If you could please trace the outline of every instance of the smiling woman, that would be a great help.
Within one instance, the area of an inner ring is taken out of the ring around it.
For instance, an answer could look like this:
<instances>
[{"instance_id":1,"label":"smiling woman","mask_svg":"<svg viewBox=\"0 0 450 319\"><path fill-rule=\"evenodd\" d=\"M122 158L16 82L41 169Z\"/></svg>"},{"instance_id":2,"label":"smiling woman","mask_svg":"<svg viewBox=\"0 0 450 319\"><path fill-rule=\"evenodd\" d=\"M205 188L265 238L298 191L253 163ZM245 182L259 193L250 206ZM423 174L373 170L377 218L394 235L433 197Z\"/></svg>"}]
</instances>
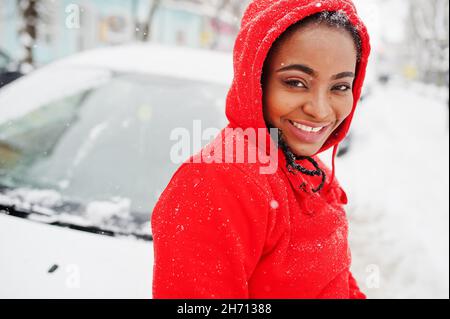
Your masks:
<instances>
[{"instance_id":1,"label":"smiling woman","mask_svg":"<svg viewBox=\"0 0 450 319\"><path fill-rule=\"evenodd\" d=\"M209 145L186 161L176 172L155 206L152 217L155 259L153 286L153 297L158 298L252 298L266 299L287 298L365 298L350 271L351 257L348 242L348 223L343 205L347 203L346 194L334 177L328 178L329 170L316 155L334 146L333 156L348 131L363 84L370 48L367 31L350 0L253 0L246 10L234 48L234 80L227 97L226 112L229 124ZM266 174L261 172L262 162L231 162L223 159L215 162L201 162L202 154L210 154L211 149L236 149L245 141L249 155L253 150L269 153L278 159L276 171ZM260 129L267 133L254 142L250 133ZM263 146L266 139L277 144L276 154L271 154L272 148ZM278 136L269 135L269 131L279 132Z\"/></svg>"},{"instance_id":2,"label":"smiling woman","mask_svg":"<svg viewBox=\"0 0 450 319\"><path fill-rule=\"evenodd\" d=\"M280 143L290 166L302 172L308 172L302 167L294 162L294 158L304 158L309 157L309 161L314 163L310 156L315 155L322 147L331 134L336 130L351 113L354 102L352 90L357 64L361 57L361 39L356 29L350 22L344 12L329 12L325 11L314 14L289 27L277 40L273 45L265 61L261 83L263 88L264 118L268 127L274 127L279 129L281 134ZM318 189L323 188L323 182ZM325 177L322 170L320 174Z\"/></svg>"}]
</instances>

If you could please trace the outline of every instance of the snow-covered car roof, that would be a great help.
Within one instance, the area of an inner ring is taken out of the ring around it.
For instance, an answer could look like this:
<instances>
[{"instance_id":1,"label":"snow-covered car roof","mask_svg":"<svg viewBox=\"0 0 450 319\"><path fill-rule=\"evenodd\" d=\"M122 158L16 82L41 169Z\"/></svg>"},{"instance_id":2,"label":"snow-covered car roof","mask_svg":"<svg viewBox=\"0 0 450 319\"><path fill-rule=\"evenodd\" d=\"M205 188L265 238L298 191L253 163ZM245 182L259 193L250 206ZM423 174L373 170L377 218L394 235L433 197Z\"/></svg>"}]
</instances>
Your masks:
<instances>
[{"instance_id":1,"label":"snow-covered car roof","mask_svg":"<svg viewBox=\"0 0 450 319\"><path fill-rule=\"evenodd\" d=\"M97 49L81 53L62 60L53 65L78 66L98 68L103 68L117 72L127 72L157 74L162 75L195 80L199 80L221 84L231 84L233 73L232 55L229 53L183 47L172 47L155 44L133 44L129 45Z\"/></svg>"},{"instance_id":2,"label":"snow-covered car roof","mask_svg":"<svg viewBox=\"0 0 450 319\"><path fill-rule=\"evenodd\" d=\"M83 89L100 85L109 79L112 73L136 73L170 77L227 86L231 85L233 74L232 54L228 53L182 47L172 47L153 44L136 44L96 49L87 51L62 59L38 69L2 89L0 93L0 124L17 117L25 114L37 106L53 101ZM23 92L29 92L25 97Z\"/></svg>"}]
</instances>

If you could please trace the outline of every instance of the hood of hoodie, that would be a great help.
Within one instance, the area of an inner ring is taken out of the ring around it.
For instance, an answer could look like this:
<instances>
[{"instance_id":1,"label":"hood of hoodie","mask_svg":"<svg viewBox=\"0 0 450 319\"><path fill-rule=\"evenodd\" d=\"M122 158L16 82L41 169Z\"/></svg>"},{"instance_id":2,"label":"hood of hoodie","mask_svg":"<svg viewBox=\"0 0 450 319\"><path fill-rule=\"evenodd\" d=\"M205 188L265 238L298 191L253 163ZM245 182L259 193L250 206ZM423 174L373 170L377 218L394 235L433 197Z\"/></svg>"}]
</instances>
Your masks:
<instances>
[{"instance_id":1,"label":"hood of hoodie","mask_svg":"<svg viewBox=\"0 0 450 319\"><path fill-rule=\"evenodd\" d=\"M354 104L351 113L346 119L330 136L316 155L334 146L333 159L335 157L337 146L345 137L349 130L361 92L365 76L370 50L370 44L367 29L359 17L352 1L347 0L254 0L249 5L242 19L240 31L236 40L233 53L234 69L234 78L227 96L226 113L231 127L248 128L266 128L263 113L261 78L263 66L270 49L278 37L290 26L310 15L324 11L343 11L358 31L361 39L361 58L357 66L356 74L353 87Z\"/></svg>"}]
</instances>

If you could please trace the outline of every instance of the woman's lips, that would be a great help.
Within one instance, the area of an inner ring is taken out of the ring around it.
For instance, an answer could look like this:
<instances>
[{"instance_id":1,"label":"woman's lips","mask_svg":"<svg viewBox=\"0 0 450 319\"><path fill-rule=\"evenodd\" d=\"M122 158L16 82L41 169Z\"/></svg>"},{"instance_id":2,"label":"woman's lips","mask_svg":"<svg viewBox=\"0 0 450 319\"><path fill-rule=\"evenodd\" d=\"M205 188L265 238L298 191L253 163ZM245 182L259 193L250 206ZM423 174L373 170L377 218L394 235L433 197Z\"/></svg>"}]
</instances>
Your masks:
<instances>
[{"instance_id":1,"label":"woman's lips","mask_svg":"<svg viewBox=\"0 0 450 319\"><path fill-rule=\"evenodd\" d=\"M288 120L287 122L289 129L292 133L295 136L301 141L307 143L316 143L322 140L327 132L331 124L328 124L321 126L317 124L306 124L303 120L300 124L300 122ZM314 128L310 132L303 130L308 128ZM320 130L316 132L315 129L318 129L321 128Z\"/></svg>"}]
</instances>

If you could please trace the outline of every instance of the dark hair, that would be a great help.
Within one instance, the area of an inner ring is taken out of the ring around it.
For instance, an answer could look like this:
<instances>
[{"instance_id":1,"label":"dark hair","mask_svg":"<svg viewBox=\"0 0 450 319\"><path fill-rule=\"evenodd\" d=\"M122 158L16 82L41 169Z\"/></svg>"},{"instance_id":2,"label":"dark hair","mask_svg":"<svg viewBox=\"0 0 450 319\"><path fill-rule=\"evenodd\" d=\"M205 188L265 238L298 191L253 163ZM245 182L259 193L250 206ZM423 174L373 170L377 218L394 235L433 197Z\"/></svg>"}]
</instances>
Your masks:
<instances>
[{"instance_id":1,"label":"dark hair","mask_svg":"<svg viewBox=\"0 0 450 319\"><path fill-rule=\"evenodd\" d=\"M345 13L341 11L324 11L309 16L292 25L284 32L279 36L270 49L265 61L261 78L261 84L264 88L268 66L267 63L268 59L278 47L282 41L301 29L312 24L321 25L325 25L331 28L336 28L345 30L352 36L357 53L357 62L360 62L362 51L362 41L357 29L350 21ZM312 157L304 156L297 156L293 153L284 140L282 131L279 129L279 144L286 158L287 166L288 171L292 173L298 171L305 175L314 176L321 176L321 184L312 192L319 192L324 186L326 177L325 172L319 167L317 163ZM315 170L308 170L297 163L296 160L306 160L313 164ZM303 183L300 188L304 187Z\"/></svg>"}]
</instances>

